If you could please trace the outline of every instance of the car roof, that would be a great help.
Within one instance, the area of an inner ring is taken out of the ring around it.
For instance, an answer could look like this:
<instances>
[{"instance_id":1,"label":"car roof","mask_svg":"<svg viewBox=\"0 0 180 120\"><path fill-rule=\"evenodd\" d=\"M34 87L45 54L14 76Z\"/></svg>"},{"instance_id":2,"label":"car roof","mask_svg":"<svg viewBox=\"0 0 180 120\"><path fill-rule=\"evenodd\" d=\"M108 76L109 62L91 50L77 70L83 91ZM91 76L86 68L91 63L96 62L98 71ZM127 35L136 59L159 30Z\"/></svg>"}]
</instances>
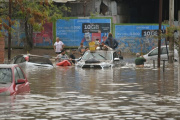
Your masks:
<instances>
[{"instance_id":1,"label":"car roof","mask_svg":"<svg viewBox=\"0 0 180 120\"><path fill-rule=\"evenodd\" d=\"M19 65L16 64L0 64L0 68L11 68Z\"/></svg>"},{"instance_id":2,"label":"car roof","mask_svg":"<svg viewBox=\"0 0 180 120\"><path fill-rule=\"evenodd\" d=\"M27 56L31 56L40 57L44 57L39 55L26 54L22 54L20 55Z\"/></svg>"},{"instance_id":3,"label":"car roof","mask_svg":"<svg viewBox=\"0 0 180 120\"><path fill-rule=\"evenodd\" d=\"M113 50L96 50L91 53L100 52L108 52L112 53L113 52L117 52ZM91 52L89 49L88 52Z\"/></svg>"}]
</instances>

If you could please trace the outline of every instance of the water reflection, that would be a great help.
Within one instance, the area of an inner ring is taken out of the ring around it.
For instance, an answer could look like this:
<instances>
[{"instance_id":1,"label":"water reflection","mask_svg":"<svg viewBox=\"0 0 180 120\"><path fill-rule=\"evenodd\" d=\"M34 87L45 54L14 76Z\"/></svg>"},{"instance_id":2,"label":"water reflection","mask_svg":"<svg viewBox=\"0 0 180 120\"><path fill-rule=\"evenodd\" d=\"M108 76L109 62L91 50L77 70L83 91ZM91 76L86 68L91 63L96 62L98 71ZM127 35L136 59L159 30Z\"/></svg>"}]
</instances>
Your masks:
<instances>
[{"instance_id":1,"label":"water reflection","mask_svg":"<svg viewBox=\"0 0 180 120\"><path fill-rule=\"evenodd\" d=\"M85 69L77 68L73 66L69 67L55 67L52 69L30 69L24 68L29 80L31 89L31 93L26 95L18 95L11 99L2 98L3 100L0 99L1 110L6 109L9 111L6 116L0 115L2 119L20 119L35 119L80 120L113 120L134 119L143 120L147 119L151 120L160 119L180 119L179 112L180 106L179 108L180 100L178 91L177 76L177 68L167 68L163 74L163 69L153 69L151 65L143 69L136 69L132 63L126 65L121 68L99 69Z\"/></svg>"}]
</instances>

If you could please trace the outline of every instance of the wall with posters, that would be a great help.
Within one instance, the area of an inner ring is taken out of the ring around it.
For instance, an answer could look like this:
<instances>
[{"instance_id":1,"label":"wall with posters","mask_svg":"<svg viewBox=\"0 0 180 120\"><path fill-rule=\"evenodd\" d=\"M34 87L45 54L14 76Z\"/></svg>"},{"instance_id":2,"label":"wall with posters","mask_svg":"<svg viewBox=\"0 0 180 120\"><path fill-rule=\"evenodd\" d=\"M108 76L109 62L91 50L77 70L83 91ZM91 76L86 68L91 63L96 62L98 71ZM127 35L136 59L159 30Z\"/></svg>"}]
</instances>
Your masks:
<instances>
[{"instance_id":1,"label":"wall with posters","mask_svg":"<svg viewBox=\"0 0 180 120\"><path fill-rule=\"evenodd\" d=\"M43 25L44 29L44 30L40 32L34 32L33 35L33 40L34 46L52 46L53 44L53 34L52 23L46 23Z\"/></svg>"},{"instance_id":2,"label":"wall with posters","mask_svg":"<svg viewBox=\"0 0 180 120\"><path fill-rule=\"evenodd\" d=\"M115 25L115 37L118 41L119 43L119 49L120 49L124 52L129 52L134 53L141 52L146 53L153 48L158 46L158 41L157 37L158 33L159 25ZM165 46L165 38L162 38L161 42L163 46L164 44ZM165 30L166 28L167 27L162 25L162 30Z\"/></svg>"},{"instance_id":3,"label":"wall with posters","mask_svg":"<svg viewBox=\"0 0 180 120\"><path fill-rule=\"evenodd\" d=\"M56 36L54 34L54 37L58 36L65 44L65 45L70 47L73 46L79 46L82 41L87 47L89 41L95 41L97 38L101 42L106 40L107 38L108 33L112 31L111 20L110 18L108 19L103 18L105 19L71 19L67 20L63 19L60 19L56 21L56 26L54 26L54 28L56 31ZM157 47L158 41L157 37L159 25L157 24L143 24L129 25L131 24L126 25L124 24L122 25L114 25L113 27L114 33L114 37L118 40L119 44L119 49L120 49L124 52L129 52L134 53L141 52L146 53L150 50L155 47ZM34 32L33 37L34 46L42 46L40 47L49 46L53 47L53 27L53 23L47 23L42 27L44 27L44 31L40 32ZM24 22L21 20L17 20L17 23L12 34L12 46L15 47L19 47L17 46L23 47L24 45L25 34L24 31ZM7 47L8 40L8 36L7 31L4 31L5 35L5 44ZM162 39L162 45L166 44L165 43L165 39L163 37ZM162 30L166 29L167 25L162 26Z\"/></svg>"},{"instance_id":4,"label":"wall with posters","mask_svg":"<svg viewBox=\"0 0 180 120\"><path fill-rule=\"evenodd\" d=\"M82 41L84 44L84 45L88 46L88 42L90 41L94 41L97 39L99 39L100 42L106 40L108 34L111 30L111 19L71 19L67 20L63 19L58 19L56 23L56 36L60 38L64 43L67 46L79 46Z\"/></svg>"},{"instance_id":5,"label":"wall with posters","mask_svg":"<svg viewBox=\"0 0 180 120\"><path fill-rule=\"evenodd\" d=\"M16 46L20 47L24 46L24 40L25 36L24 32L24 28L23 24L24 25L22 20L18 19L17 19L15 23L16 24L12 26L13 30L12 28L11 37L11 46L14 47L18 47ZM8 46L8 31L3 28L1 31L5 36L4 35L5 41L5 46ZM6 24L7 24L9 23L5 20L2 21Z\"/></svg>"},{"instance_id":6,"label":"wall with posters","mask_svg":"<svg viewBox=\"0 0 180 120\"><path fill-rule=\"evenodd\" d=\"M34 32L33 35L33 40L34 46L52 46L53 44L53 36L52 23L46 23L43 25L44 29L44 30L40 32ZM13 28L12 33L11 46L14 47L23 47L24 45L25 38L26 36L25 37L24 26L24 21L19 19L20 20L16 20L16 23L13 27L12 25ZM5 35L5 45L8 46L8 31L4 29L2 31ZM7 24L9 23L5 21L2 22L5 22Z\"/></svg>"}]
</instances>

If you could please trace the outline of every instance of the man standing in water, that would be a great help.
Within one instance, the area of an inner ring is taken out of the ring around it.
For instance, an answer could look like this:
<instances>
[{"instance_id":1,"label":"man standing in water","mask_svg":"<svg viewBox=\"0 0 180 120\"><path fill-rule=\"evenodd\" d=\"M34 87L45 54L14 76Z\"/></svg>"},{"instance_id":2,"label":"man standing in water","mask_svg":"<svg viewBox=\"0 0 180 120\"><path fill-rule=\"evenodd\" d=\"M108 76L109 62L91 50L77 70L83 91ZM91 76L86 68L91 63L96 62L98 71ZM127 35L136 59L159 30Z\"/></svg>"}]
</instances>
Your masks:
<instances>
[{"instance_id":1,"label":"man standing in water","mask_svg":"<svg viewBox=\"0 0 180 120\"><path fill-rule=\"evenodd\" d=\"M56 39L56 42L54 44L54 49L56 54L60 54L64 47L64 43L61 41L60 40L58 36Z\"/></svg>"},{"instance_id":2,"label":"man standing in water","mask_svg":"<svg viewBox=\"0 0 180 120\"><path fill-rule=\"evenodd\" d=\"M142 56L140 56L140 53L137 53L136 56L137 58L135 60L136 67L144 67L144 62L146 62L146 59Z\"/></svg>"},{"instance_id":3,"label":"man standing in water","mask_svg":"<svg viewBox=\"0 0 180 120\"><path fill-rule=\"evenodd\" d=\"M108 37L105 42L105 46L106 45L113 49L117 48L118 44L119 43L115 40L117 39L114 39L112 33L110 33L109 32Z\"/></svg>"}]
</instances>

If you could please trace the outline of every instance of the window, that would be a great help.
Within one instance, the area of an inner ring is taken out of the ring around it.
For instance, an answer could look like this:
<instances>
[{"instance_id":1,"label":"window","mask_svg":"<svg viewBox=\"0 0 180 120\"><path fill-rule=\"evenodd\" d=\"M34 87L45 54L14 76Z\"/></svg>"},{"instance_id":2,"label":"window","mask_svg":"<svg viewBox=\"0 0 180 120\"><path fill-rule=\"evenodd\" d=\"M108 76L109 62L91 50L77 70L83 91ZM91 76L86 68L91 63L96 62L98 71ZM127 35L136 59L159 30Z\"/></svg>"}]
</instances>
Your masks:
<instances>
[{"instance_id":1,"label":"window","mask_svg":"<svg viewBox=\"0 0 180 120\"><path fill-rule=\"evenodd\" d=\"M15 81L16 83L19 78L20 80L20 77L18 73L17 69L14 69Z\"/></svg>"},{"instance_id":2,"label":"window","mask_svg":"<svg viewBox=\"0 0 180 120\"><path fill-rule=\"evenodd\" d=\"M14 63L16 64L20 63L25 62L25 60L23 56L18 56L15 61Z\"/></svg>"},{"instance_id":3,"label":"window","mask_svg":"<svg viewBox=\"0 0 180 120\"><path fill-rule=\"evenodd\" d=\"M148 56L151 56L158 55L158 48L154 49L151 53L150 52Z\"/></svg>"},{"instance_id":4,"label":"window","mask_svg":"<svg viewBox=\"0 0 180 120\"><path fill-rule=\"evenodd\" d=\"M19 67L16 67L17 70L19 75L19 78L24 79L25 79L24 75L22 71Z\"/></svg>"},{"instance_id":5,"label":"window","mask_svg":"<svg viewBox=\"0 0 180 120\"><path fill-rule=\"evenodd\" d=\"M3 83L12 82L12 70L9 68L0 68L0 83Z\"/></svg>"},{"instance_id":6,"label":"window","mask_svg":"<svg viewBox=\"0 0 180 120\"><path fill-rule=\"evenodd\" d=\"M103 52L87 52L82 56L82 60L86 60L95 58L97 60L112 60L112 54L109 52L105 52L107 51Z\"/></svg>"},{"instance_id":7,"label":"window","mask_svg":"<svg viewBox=\"0 0 180 120\"><path fill-rule=\"evenodd\" d=\"M53 65L51 61L47 58L35 56L29 56L29 62L41 64L48 64Z\"/></svg>"},{"instance_id":8,"label":"window","mask_svg":"<svg viewBox=\"0 0 180 120\"><path fill-rule=\"evenodd\" d=\"M115 51L113 54L113 58L119 58L117 53Z\"/></svg>"},{"instance_id":9,"label":"window","mask_svg":"<svg viewBox=\"0 0 180 120\"><path fill-rule=\"evenodd\" d=\"M166 47L164 47L161 49L162 53L160 54L167 54L168 48L166 50Z\"/></svg>"}]
</instances>

